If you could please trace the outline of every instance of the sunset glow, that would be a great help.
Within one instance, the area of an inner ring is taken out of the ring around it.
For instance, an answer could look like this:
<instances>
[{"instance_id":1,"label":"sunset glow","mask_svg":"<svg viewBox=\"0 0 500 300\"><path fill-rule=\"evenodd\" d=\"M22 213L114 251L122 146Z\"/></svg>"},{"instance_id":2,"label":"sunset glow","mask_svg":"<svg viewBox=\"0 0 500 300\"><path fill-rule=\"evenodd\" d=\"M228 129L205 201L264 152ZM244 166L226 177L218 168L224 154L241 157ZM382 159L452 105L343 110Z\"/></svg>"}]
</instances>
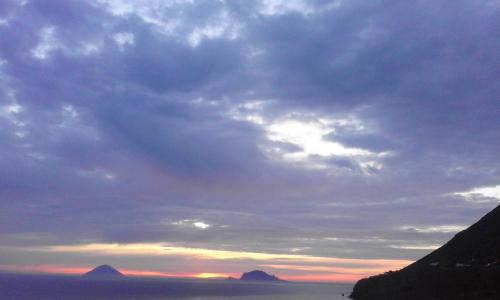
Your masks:
<instances>
[{"instance_id":1,"label":"sunset glow","mask_svg":"<svg viewBox=\"0 0 500 300\"><path fill-rule=\"evenodd\" d=\"M84 256L89 254L116 257L144 258L153 257L175 258L190 261L193 266L207 264L217 263L221 261L234 265L245 263L254 268L261 268L281 274L282 278L289 280L312 281L318 280L325 281L339 281L346 282L391 270L397 270L413 262L406 260L364 259L351 259L306 255L267 253L236 251L227 251L210 249L177 247L162 243L142 244L94 244L72 245L61 245L44 247L20 248L14 251L25 251L29 253L42 253L65 254ZM121 272L127 275L136 276L209 278L239 277L244 269L238 272L221 269L200 269L189 272L179 272L158 267L153 270L149 269L121 268ZM53 265L43 265L39 266L0 266L3 271L24 272L31 271L35 272L69 274L81 274L90 268Z\"/></svg>"},{"instance_id":2,"label":"sunset glow","mask_svg":"<svg viewBox=\"0 0 500 300\"><path fill-rule=\"evenodd\" d=\"M78 245L54 246L32 249L36 251L59 253L99 253L111 255L146 255L169 256L185 256L203 260L207 259L220 260L241 260L245 259L269 261L306 262L325 263L344 265L359 265L374 266L390 268L399 268L409 264L413 261L405 260L371 259L354 259L291 254L284 254L236 251L230 251L196 248L192 248L169 246L168 244L157 243L153 244L92 244Z\"/></svg>"},{"instance_id":3,"label":"sunset glow","mask_svg":"<svg viewBox=\"0 0 500 300\"><path fill-rule=\"evenodd\" d=\"M226 278L230 276L226 274L216 273L198 273L200 274L195 274L193 277L205 279L214 278Z\"/></svg>"}]
</instances>

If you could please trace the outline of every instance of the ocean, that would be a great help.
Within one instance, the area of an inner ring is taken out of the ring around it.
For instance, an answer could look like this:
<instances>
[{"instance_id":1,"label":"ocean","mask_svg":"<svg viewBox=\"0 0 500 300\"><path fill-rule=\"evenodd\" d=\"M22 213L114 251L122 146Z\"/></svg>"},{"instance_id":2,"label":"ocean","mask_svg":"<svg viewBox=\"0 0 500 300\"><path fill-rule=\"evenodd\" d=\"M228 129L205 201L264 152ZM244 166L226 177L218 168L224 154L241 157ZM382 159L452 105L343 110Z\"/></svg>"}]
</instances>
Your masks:
<instances>
[{"instance_id":1,"label":"ocean","mask_svg":"<svg viewBox=\"0 0 500 300\"><path fill-rule=\"evenodd\" d=\"M352 284L322 283L296 283L292 282L272 283L243 282L235 280L208 280L137 278L109 279L95 279L73 276L26 275L0 274L0 300L88 300L95 299L102 300L106 299L145 300L179 299L188 300L265 300L269 299L276 300L337 300L346 299L352 289Z\"/></svg>"}]
</instances>

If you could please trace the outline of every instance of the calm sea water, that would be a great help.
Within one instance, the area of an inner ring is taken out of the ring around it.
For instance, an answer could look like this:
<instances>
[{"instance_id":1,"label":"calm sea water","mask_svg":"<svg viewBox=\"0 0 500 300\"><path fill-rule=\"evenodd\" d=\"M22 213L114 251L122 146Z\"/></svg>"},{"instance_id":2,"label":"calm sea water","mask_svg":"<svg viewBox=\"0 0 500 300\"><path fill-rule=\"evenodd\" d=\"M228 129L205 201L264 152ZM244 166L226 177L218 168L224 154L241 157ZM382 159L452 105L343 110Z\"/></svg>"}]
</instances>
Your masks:
<instances>
[{"instance_id":1,"label":"calm sea water","mask_svg":"<svg viewBox=\"0 0 500 300\"><path fill-rule=\"evenodd\" d=\"M282 283L259 283L232 281L214 280L154 279L135 278L100 280L79 277L61 276L27 275L16 275L0 274L0 300L66 300L114 299L137 300L155 300L172 299L195 300L265 300L269 299L278 300L337 300L346 299L352 289L352 285L344 284Z\"/></svg>"}]
</instances>

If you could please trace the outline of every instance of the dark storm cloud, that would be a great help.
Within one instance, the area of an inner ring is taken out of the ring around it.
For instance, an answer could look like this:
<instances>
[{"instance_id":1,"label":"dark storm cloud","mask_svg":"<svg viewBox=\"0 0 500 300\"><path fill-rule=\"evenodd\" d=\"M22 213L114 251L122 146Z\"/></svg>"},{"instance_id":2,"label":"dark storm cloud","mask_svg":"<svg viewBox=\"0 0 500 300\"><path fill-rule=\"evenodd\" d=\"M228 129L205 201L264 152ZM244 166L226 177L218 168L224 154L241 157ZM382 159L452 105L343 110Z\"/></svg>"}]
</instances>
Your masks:
<instances>
[{"instance_id":1,"label":"dark storm cloud","mask_svg":"<svg viewBox=\"0 0 500 300\"><path fill-rule=\"evenodd\" d=\"M499 5L493 1L417 1L410 4L393 1L339 1L337 5L320 1L310 2L297 9L283 7L272 13L265 11L265 1L137 3L121 14L112 3L72 1L30 1L22 5L14 1L0 3L0 140L0 237L5 244L57 244L89 241L130 243L168 241L178 245L256 251L289 252L293 249L316 255L354 257L417 258L423 251L398 248L413 244L440 244L453 233L404 231L401 227L469 224L493 206L493 202L469 201L457 194L480 186L499 185L500 170L496 157L500 150L499 59ZM346 154L305 154L305 165L275 158L280 155L301 155L305 145L270 138L270 125L288 118L305 122L311 118L341 120L322 134L322 141L371 152L369 158ZM191 226L177 226L181 220L198 220L211 226L204 230Z\"/></svg>"}]
</instances>

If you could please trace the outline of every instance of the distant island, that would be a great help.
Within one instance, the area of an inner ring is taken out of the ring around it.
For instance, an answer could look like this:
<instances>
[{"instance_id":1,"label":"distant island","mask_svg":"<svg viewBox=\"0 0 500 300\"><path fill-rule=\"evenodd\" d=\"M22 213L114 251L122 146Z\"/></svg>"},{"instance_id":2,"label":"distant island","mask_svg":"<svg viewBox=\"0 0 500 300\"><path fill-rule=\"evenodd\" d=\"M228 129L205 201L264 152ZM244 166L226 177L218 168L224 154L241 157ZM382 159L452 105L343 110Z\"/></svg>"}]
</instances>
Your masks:
<instances>
[{"instance_id":1,"label":"distant island","mask_svg":"<svg viewBox=\"0 0 500 300\"><path fill-rule=\"evenodd\" d=\"M281 282L284 280L282 280L277 277L273 275L270 275L263 271L259 270L255 270L253 271L247 272L242 274L240 280L245 281L250 281L271 282Z\"/></svg>"},{"instance_id":2,"label":"distant island","mask_svg":"<svg viewBox=\"0 0 500 300\"><path fill-rule=\"evenodd\" d=\"M387 273L363 279L357 282L350 297L357 300L380 300L384 299L399 300L451 299L474 300L489 300L500 299L500 205L470 227L459 233L447 243L423 258L399 271Z\"/></svg>"},{"instance_id":3,"label":"distant island","mask_svg":"<svg viewBox=\"0 0 500 300\"><path fill-rule=\"evenodd\" d=\"M125 275L120 272L116 269L109 265L101 265L84 274L81 276L90 277L109 278L124 277ZM273 282L285 282L274 275L271 275L263 271L259 270L252 270L254 271L247 272L242 274L239 280L243 281ZM227 277L226 280L238 280L233 277Z\"/></svg>"},{"instance_id":4,"label":"distant island","mask_svg":"<svg viewBox=\"0 0 500 300\"><path fill-rule=\"evenodd\" d=\"M101 265L86 273L82 275L84 276L93 277L121 277L126 276L114 268L108 265Z\"/></svg>"}]
</instances>

